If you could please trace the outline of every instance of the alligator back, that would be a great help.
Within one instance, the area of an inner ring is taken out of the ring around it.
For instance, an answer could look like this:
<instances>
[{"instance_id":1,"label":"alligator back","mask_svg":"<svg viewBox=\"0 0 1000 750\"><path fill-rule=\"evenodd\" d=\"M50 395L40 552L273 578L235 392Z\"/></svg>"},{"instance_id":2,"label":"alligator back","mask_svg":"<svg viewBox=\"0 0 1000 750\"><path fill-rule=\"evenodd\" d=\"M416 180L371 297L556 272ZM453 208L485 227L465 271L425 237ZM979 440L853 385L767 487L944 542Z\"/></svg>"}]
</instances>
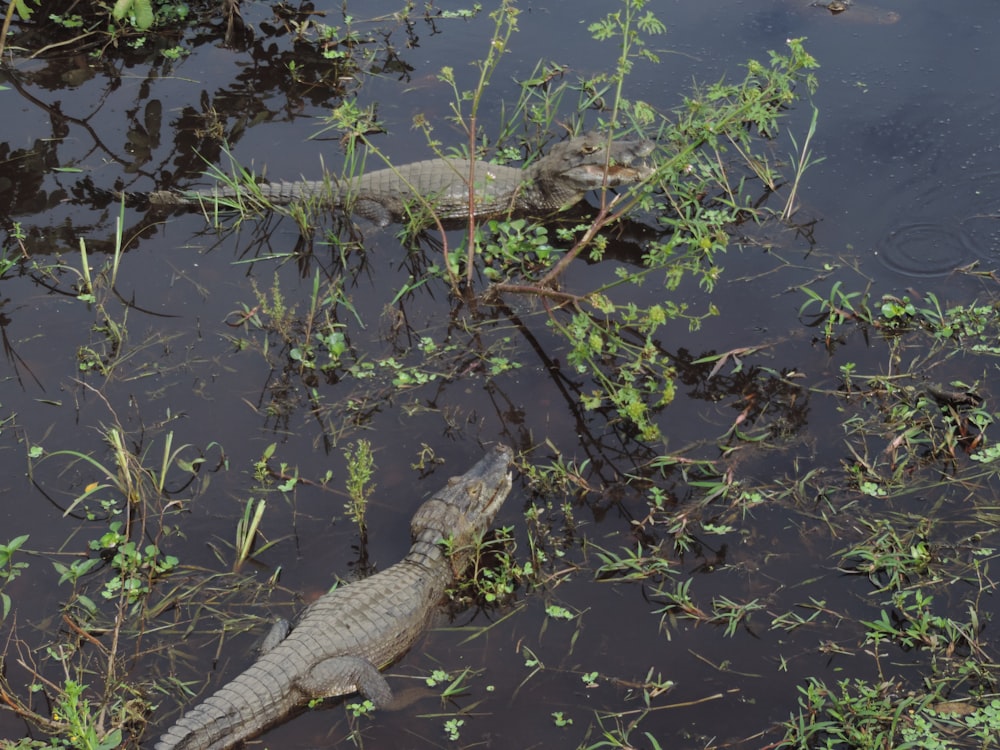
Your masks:
<instances>
[{"instance_id":1,"label":"alligator back","mask_svg":"<svg viewBox=\"0 0 1000 750\"><path fill-rule=\"evenodd\" d=\"M156 744L156 750L223 750L262 731L310 700L364 692L377 704L391 702L391 694L365 670L359 674L356 668L360 660L380 670L400 658L423 632L450 578L446 571L417 566L404 560L379 574L328 593L311 605L290 635L256 661L252 666L179 720Z\"/></svg>"},{"instance_id":2,"label":"alligator back","mask_svg":"<svg viewBox=\"0 0 1000 750\"><path fill-rule=\"evenodd\" d=\"M432 159L367 173L349 182L342 196L344 203L355 213L383 225L404 219L408 214L417 218L433 214L442 219L466 218L469 214L469 189L470 167L474 169L475 188L473 192L476 216L489 217L507 214L518 208L518 198L528 177L523 170L477 161L473 164L464 159Z\"/></svg>"},{"instance_id":3,"label":"alligator back","mask_svg":"<svg viewBox=\"0 0 1000 750\"><path fill-rule=\"evenodd\" d=\"M470 160L462 159L430 159L396 167L377 170L345 180L279 182L263 183L254 186L179 193L159 190L148 195L150 204L165 207L211 205L212 201L246 205L286 205L294 203L315 203L322 206L343 207L382 226L414 216L419 222L433 214L444 220L468 217ZM526 173L520 169L475 161L475 197L476 215L484 217L504 215L519 208L519 196L526 180Z\"/></svg>"}]
</instances>

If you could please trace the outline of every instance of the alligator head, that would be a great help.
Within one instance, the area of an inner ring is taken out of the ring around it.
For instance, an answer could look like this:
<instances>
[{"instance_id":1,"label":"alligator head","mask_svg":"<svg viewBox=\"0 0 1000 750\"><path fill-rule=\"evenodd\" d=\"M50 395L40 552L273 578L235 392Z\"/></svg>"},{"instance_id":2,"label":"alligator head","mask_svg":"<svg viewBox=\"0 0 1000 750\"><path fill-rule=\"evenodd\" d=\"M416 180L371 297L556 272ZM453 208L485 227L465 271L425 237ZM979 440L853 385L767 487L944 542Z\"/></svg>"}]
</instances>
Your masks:
<instances>
[{"instance_id":1,"label":"alligator head","mask_svg":"<svg viewBox=\"0 0 1000 750\"><path fill-rule=\"evenodd\" d=\"M470 556L473 542L487 531L511 489L512 479L509 470L513 457L511 448L499 444L466 473L449 479L448 484L418 509L411 522L411 532L414 540L423 540L435 544L444 539L449 539L452 563L455 568L463 567Z\"/></svg>"},{"instance_id":2,"label":"alligator head","mask_svg":"<svg viewBox=\"0 0 1000 750\"><path fill-rule=\"evenodd\" d=\"M546 198L540 205L558 205L564 208L576 203L589 191L639 182L653 174L655 169L643 160L654 151L655 143L648 140L611 141L609 145L607 136L593 132L557 144L545 156L529 168L533 188Z\"/></svg>"}]
</instances>

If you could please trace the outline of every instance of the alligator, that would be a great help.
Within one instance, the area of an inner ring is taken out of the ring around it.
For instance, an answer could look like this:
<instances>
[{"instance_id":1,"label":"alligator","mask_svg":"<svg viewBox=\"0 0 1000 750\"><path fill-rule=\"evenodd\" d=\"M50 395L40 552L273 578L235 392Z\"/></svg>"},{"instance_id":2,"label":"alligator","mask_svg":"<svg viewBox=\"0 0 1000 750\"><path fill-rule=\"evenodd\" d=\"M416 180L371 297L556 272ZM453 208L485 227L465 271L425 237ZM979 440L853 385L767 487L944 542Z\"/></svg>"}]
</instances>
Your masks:
<instances>
[{"instance_id":1,"label":"alligator","mask_svg":"<svg viewBox=\"0 0 1000 750\"><path fill-rule=\"evenodd\" d=\"M262 654L249 668L189 712L163 734L154 750L223 750L255 736L312 700L360 693L381 709L392 703L392 692L380 671L399 659L427 628L446 589L471 561L475 539L486 532L511 488L512 450L499 444L465 474L451 478L445 487L421 505L411 521L412 545L404 559L378 574L328 592L307 608L296 626L278 643ZM449 539L447 555L441 541Z\"/></svg>"},{"instance_id":2,"label":"alligator","mask_svg":"<svg viewBox=\"0 0 1000 750\"><path fill-rule=\"evenodd\" d=\"M317 200L322 204L341 207L383 226L412 217L422 224L421 218L430 218L430 213L443 220L469 218L469 188L470 168L475 176L475 216L486 218L529 212L546 213L561 210L578 202L589 191L639 182L653 174L653 169L642 160L653 152L654 144L649 140L611 141L604 135L591 132L556 144L547 154L523 169L455 158L437 158L369 172L353 178L267 183L245 187L218 188L208 191L156 191L147 195L150 205L165 207L240 204L280 205Z\"/></svg>"}]
</instances>

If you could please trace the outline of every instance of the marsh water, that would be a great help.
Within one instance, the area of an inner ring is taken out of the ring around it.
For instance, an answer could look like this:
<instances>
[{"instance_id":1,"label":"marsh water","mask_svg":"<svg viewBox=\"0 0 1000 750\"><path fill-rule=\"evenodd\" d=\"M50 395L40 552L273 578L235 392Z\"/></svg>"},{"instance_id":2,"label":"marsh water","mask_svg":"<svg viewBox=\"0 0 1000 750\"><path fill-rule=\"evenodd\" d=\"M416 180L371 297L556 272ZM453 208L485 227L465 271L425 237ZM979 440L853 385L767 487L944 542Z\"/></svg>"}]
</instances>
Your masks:
<instances>
[{"instance_id":1,"label":"marsh water","mask_svg":"<svg viewBox=\"0 0 1000 750\"><path fill-rule=\"evenodd\" d=\"M310 748L353 742L373 747L587 748L641 716L629 741L635 747L762 747L776 741L773 727L796 712L804 679L893 681L903 691L919 688L928 664L913 651L885 644L873 659L858 621L877 619L880 605L867 578L838 571L838 552L856 542L826 515L864 513L864 505L838 492L806 506L764 502L741 512L697 502L706 492L680 464L658 474L647 471L660 455L712 463L749 488L814 472L836 475L849 460L841 401L821 395L842 387L843 368L892 375L909 364L891 359L877 331L845 327L832 347L803 308L805 286L825 294L837 282L846 290L962 305L995 300L1000 262L1000 102L998 96L1000 6L990 0L858 2L837 15L803 0L647 3L668 29L652 42L661 62L636 62L625 93L665 113L697 84L742 77L741 65L800 36L820 65L818 91L791 106L772 147L775 160L787 159L819 111L812 167L804 172L795 222L734 227L715 290L683 285L672 297L697 309L720 308L697 332L678 323L660 343L678 362L677 397L657 414L663 444L644 444L626 435L611 414L583 410L579 396L595 387L576 376L540 302L514 298L468 327L466 307L432 274L433 242L411 250L389 229L362 224L364 252L350 255L320 235L306 242L291 219L268 216L219 233L197 212L160 216L127 206L114 293L81 299L81 238L94 271L111 259L120 207L112 193L204 186L207 163L229 170L229 157L274 179L314 178L343 164L342 146L324 118L343 100L374 108L386 132L371 138L394 164L432 156L413 119L422 116L447 147L463 136L449 122L453 93L437 74L451 66L461 90L473 87L494 28L487 12L451 17L459 2L412 10L381 0L296 6L243 2L244 29L228 45L218 13L151 46L79 50L56 35L41 20L15 25L0 73L0 212L7 254L63 269L45 274L16 263L0 279L0 315L5 357L0 385L0 543L30 534L19 557L30 566L3 588L13 605L3 622L6 680L28 699L28 664L52 681L66 676L43 648L64 641L78 594L94 599L100 623L131 616L100 596L107 573L95 568L72 587L53 566L98 555L88 544L108 531L108 511L123 513L112 487L71 508L81 494L110 481L73 451L112 467L108 431L119 425L128 451L159 472L168 435L184 459L205 458L195 481L175 463L165 475L161 545L179 567L153 584L152 601L166 603L141 636L126 627L120 664L154 704L144 748L185 708L245 668L274 616L291 617L331 584L390 566L408 549L410 517L423 498L480 458L482 445L503 440L535 467L561 461L579 468L576 480L547 495L520 475L498 521L518 542L515 560L529 559L526 510L546 526L548 568L496 607L443 609L437 625L389 673L406 707L355 720L338 701L271 729L259 747ZM618 46L592 40L587 26L614 8L607 1L552 0L522 4L518 27L485 96L478 124L488 132L542 58L565 66L565 76L589 78L613 69ZM341 323L361 361L422 366L421 337L470 355L426 360L427 382L402 381L380 365L369 380L296 371L274 334L249 325L274 288L299 316L310 307L315 284L340 276L347 307ZM760 605L731 634L723 624L661 614L657 589L686 581L700 605L725 599ZM369 440L377 465L365 545L344 510L345 448ZM647 528L648 486L628 481L636 474L659 484L678 523L697 504L697 545L675 550L665 527ZM601 549L661 554L671 576L630 581L597 574ZM965 524L965 485L900 498L896 511L920 515L931 507L972 535L994 533ZM571 266L564 285L591 289L640 261L643 232L638 230L619 256ZM927 375L937 383L965 382L990 402L996 395L996 368L958 356ZM235 531L250 499L267 499L255 555L233 577ZM304 42L291 29L308 18L358 32L354 44L328 47ZM842 615L790 631L768 626L773 617L810 601ZM467 667L466 692L444 700L423 678L437 667L455 676ZM72 642L90 671L101 663L102 630ZM995 596L979 598L983 642L997 647ZM0 739L38 734L10 711L0 711ZM258 469L265 454L271 467L306 480L285 492ZM730 430L742 417L768 440L740 442ZM481 355L484 346L520 366L493 373ZM712 355L740 352L717 372ZM162 53L175 43L188 52L173 60ZM444 721L464 721L451 740Z\"/></svg>"}]
</instances>

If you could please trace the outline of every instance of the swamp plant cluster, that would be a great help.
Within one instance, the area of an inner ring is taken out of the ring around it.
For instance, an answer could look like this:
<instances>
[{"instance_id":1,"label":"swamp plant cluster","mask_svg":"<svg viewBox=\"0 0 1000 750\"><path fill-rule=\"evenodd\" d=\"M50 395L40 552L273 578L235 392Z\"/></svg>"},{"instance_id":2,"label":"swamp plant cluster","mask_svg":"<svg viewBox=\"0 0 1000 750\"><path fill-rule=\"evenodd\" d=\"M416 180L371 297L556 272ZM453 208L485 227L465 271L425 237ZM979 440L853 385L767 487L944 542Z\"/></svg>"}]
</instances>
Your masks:
<instances>
[{"instance_id":1,"label":"swamp plant cluster","mask_svg":"<svg viewBox=\"0 0 1000 750\"><path fill-rule=\"evenodd\" d=\"M155 332L137 342L132 324L137 314L116 288L130 239L121 202L111 259L99 265L81 238L78 257L34 258L17 223L6 227L0 279L26 276L65 294L93 319L92 336L77 347L78 389L108 406L99 450L50 450L45 437L19 432L13 410L1 424L26 454L30 475L88 477L69 489L62 514L79 522L69 557L33 547L31 536L13 530L0 545L0 614L6 633L0 703L33 726L35 737L3 742L11 747L106 749L149 742L147 723L156 707L174 710L201 689L174 676L185 636L216 622L220 637L258 627L279 587L277 571L261 579L246 572L285 538L285 530L269 527L269 508L294 505L297 492L314 491L334 497L358 550L358 573L367 571L368 516L378 467L373 438L357 436L382 409L397 408L404 420L428 408L435 385L474 377L497 383L523 366L525 344L536 347L560 375L567 408L585 432L614 435L619 463L595 467L543 438L526 445L518 464L530 499L522 518L482 541L472 573L451 593L455 612L478 606L496 618L467 635L474 642L544 600L541 631L561 629L570 656L591 615L562 585L581 578L642 600L667 649L694 625L724 640L767 637L778 674L813 656L853 663L842 680L815 675L801 681L779 717L740 739L745 746L783 748L990 747L1000 729L995 649L986 605L995 594L997 452L985 381L996 365L999 316L993 303L947 307L930 290L918 300L849 290L844 282L801 284L800 324L837 364L833 382L808 381L792 368L773 369L755 347L696 355L666 347L667 331L697 331L706 317L738 313L715 306L710 297L740 226L785 227L793 220L817 122L784 153L778 123L816 85L814 61L800 40L747 65L742 79L699 87L668 113L628 96L634 66L659 61L652 44L667 28L642 0L627 0L589 26L594 45L616 44L617 64L609 73L574 81L555 63L540 62L500 121L485 129L479 110L521 21L515 2L500 3L474 87L462 90L452 69L440 70L439 81L453 92L452 125L467 137L459 152L510 161L533 155L556 126L656 137L655 174L629 191L600 193L596 213L546 221L512 216L448 232L432 215L399 230L414 267L380 322L363 319L352 295L365 242L350 221L309 205L270 206L253 192L257 177L240 165L205 169L252 200L203 207L212 230L266 237L269 217L285 212L300 234L294 252L243 257L237 267L296 262L306 283L292 291L277 273L255 273L226 321L226 340L239 356L265 363L272 376L259 409L277 433L295 429L292 415L306 413L345 471L307 477L277 439L249 466L234 467L219 443L174 445L174 413L145 430L127 429L108 393L151 372L171 340ZM576 690L615 693L601 709L562 707L546 719L577 749L677 746L658 721L684 679L652 661L646 674L625 676L586 666L586 658L548 664L535 640L516 648L524 671L512 694L554 676L571 680ZM34 24L54 24L96 59L153 46L167 61L187 54L175 31L199 29L209 9L155 0L126 0L46 16L33 0L10 0L4 32L8 52L22 54ZM348 79L387 51L347 12L340 27L288 11L282 28L313 55L286 62L290 82L313 85L321 65ZM188 505L205 496L213 476L234 471L246 474L245 497L231 539L213 541L214 571L179 559ZM474 708L491 703L490 671L434 669L421 677L440 696L442 709L424 717L436 743L473 745ZM795 450L809 405L822 401L841 413L843 461L795 461L788 475L761 477L753 462ZM713 439L669 449L666 434L679 383L704 391L706 400L736 399L731 420ZM376 112L349 99L332 108L317 135L337 133L347 152L342 178L381 160ZM28 634L18 616L17 582L31 567L51 565L63 594L59 624ZM593 286L567 274L570 264L601 261L622 232L642 228L639 258ZM806 550L825 561L826 571L862 584L838 602L815 596L792 558ZM418 330L407 320L405 304L439 293L454 301L446 327ZM884 354L884 371L864 372L837 352L861 335ZM348 700L345 735L361 747L375 719L370 704ZM611 539L590 532L583 511L601 515L614 505L625 521ZM782 514L789 550L765 546L760 516ZM207 106L198 137L224 155L226 130ZM416 476L432 474L442 459L426 443L410 462ZM752 566L780 582L768 590L741 585ZM471 431L474 421L441 409L449 435ZM227 2L224 34L238 37L240 3ZM728 562L723 551L729 547L761 551L753 561ZM679 288L702 289L704 308L677 301ZM415 123L438 153L448 155L426 118ZM699 730L690 746L717 747L719 740ZM365 332L378 326L382 349L369 347ZM165 665L141 676L135 664ZM713 692L692 705L724 699Z\"/></svg>"}]
</instances>

